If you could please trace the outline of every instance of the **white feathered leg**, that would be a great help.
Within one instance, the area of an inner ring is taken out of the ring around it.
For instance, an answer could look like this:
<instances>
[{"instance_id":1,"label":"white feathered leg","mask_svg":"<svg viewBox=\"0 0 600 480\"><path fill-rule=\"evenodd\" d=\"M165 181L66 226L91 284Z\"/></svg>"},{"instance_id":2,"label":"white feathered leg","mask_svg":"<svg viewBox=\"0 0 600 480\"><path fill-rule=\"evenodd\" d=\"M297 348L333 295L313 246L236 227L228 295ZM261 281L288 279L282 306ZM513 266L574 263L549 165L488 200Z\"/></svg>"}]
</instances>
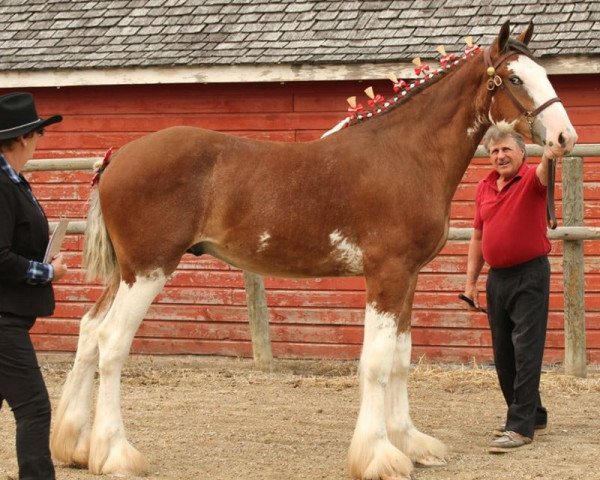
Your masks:
<instances>
[{"instance_id":1,"label":"white feathered leg","mask_svg":"<svg viewBox=\"0 0 600 480\"><path fill-rule=\"evenodd\" d=\"M166 278L162 272L154 272L148 276L138 277L131 286L122 281L112 306L100 328L98 337L99 347L99 364L100 380L95 418L91 436L89 464L90 471L95 474L120 474L141 475L147 472L147 465L145 459L127 440L123 423L120 404L120 384L122 367L127 358L133 338L149 306L165 284Z\"/></svg>"},{"instance_id":2,"label":"white feathered leg","mask_svg":"<svg viewBox=\"0 0 600 480\"><path fill-rule=\"evenodd\" d=\"M441 465L445 464L446 447L442 442L417 430L410 419L407 386L411 354L411 335L410 331L398 333L396 341L393 366L388 387L386 391L386 419L388 435L392 443L406 454L414 463L427 466Z\"/></svg>"},{"instance_id":3,"label":"white feathered leg","mask_svg":"<svg viewBox=\"0 0 600 480\"><path fill-rule=\"evenodd\" d=\"M52 455L56 460L69 464L75 464L86 468L88 464L90 429L91 400L95 374L98 358L98 344L97 329L107 313L107 308L99 312L95 308L85 314L81 321L76 357L72 368L63 387L62 395L59 405L54 414L54 423L50 442Z\"/></svg>"},{"instance_id":4,"label":"white feathered leg","mask_svg":"<svg viewBox=\"0 0 600 480\"><path fill-rule=\"evenodd\" d=\"M356 426L349 451L349 463L351 474L356 478L371 480L378 480L384 478L409 479L412 466L410 459L390 442L387 435L385 413L385 392L392 368L396 337L396 318L391 314L378 311L374 305L368 305L366 309L364 342L360 362L361 405Z\"/></svg>"}]
</instances>

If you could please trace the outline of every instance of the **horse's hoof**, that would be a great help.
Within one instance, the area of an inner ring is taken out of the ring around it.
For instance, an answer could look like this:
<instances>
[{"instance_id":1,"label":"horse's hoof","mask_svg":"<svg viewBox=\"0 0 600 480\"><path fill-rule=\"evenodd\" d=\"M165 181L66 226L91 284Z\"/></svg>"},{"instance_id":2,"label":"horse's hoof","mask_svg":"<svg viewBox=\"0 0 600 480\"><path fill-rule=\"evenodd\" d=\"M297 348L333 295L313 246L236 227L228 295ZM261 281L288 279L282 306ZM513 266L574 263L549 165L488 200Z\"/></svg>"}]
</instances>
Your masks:
<instances>
[{"instance_id":1,"label":"horse's hoof","mask_svg":"<svg viewBox=\"0 0 600 480\"><path fill-rule=\"evenodd\" d=\"M148 465L143 455L125 439L122 439L109 447L108 455L103 462L96 462L93 473L108 475L127 476L131 475L136 476L145 476L149 471Z\"/></svg>"}]
</instances>

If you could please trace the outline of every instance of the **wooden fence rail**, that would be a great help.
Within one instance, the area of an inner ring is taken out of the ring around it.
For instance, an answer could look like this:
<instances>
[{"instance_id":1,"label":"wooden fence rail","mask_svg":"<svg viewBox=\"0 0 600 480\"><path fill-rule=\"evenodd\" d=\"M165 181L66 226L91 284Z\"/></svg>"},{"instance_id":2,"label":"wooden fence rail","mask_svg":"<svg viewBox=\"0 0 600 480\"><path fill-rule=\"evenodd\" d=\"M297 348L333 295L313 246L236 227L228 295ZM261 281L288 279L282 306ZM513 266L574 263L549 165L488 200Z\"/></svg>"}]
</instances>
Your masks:
<instances>
[{"instance_id":1,"label":"wooden fence rail","mask_svg":"<svg viewBox=\"0 0 600 480\"><path fill-rule=\"evenodd\" d=\"M574 376L585 377L587 372L584 296L584 267L583 240L596 240L600 238L600 228L584 227L583 222L583 157L600 157L600 144L577 145L571 155L563 160L563 227L548 231L548 238L555 240L562 240L564 244L563 264L564 284L565 371ZM262 277L245 272L244 275L255 364L260 370L272 370L272 357L269 330L267 305ZM76 158L31 160L24 167L23 172L63 170L90 170L99 158ZM470 241L473 228L450 228L448 241ZM83 234L85 227L85 221L71 221L67 233L74 234ZM543 151L541 146L527 145L527 156L541 157ZM474 156L480 158L487 157L485 150L480 145ZM51 222L51 230L56 226Z\"/></svg>"}]
</instances>

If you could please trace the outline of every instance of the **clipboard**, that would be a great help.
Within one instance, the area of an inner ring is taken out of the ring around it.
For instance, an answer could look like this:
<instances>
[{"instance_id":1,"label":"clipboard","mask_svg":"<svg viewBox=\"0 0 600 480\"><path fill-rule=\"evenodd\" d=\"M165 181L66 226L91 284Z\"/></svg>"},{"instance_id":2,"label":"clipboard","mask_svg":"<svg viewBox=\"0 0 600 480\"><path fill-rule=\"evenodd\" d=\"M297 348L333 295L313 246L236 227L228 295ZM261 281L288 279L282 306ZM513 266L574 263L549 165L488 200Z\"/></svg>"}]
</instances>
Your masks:
<instances>
[{"instance_id":1,"label":"clipboard","mask_svg":"<svg viewBox=\"0 0 600 480\"><path fill-rule=\"evenodd\" d=\"M53 232L51 236L44 256L43 263L50 263L54 257L60 252L60 249L67 231L69 220L61 218L59 222Z\"/></svg>"}]
</instances>

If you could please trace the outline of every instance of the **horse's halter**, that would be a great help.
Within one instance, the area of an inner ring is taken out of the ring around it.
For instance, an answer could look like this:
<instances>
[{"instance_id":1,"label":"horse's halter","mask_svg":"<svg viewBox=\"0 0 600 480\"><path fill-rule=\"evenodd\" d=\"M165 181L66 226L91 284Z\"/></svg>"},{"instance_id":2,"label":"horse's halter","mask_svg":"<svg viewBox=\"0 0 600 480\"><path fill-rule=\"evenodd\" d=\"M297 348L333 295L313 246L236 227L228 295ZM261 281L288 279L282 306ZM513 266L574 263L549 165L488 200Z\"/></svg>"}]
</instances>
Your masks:
<instances>
[{"instance_id":1,"label":"horse's halter","mask_svg":"<svg viewBox=\"0 0 600 480\"><path fill-rule=\"evenodd\" d=\"M505 86L500 76L496 74L496 69L510 57L516 53L520 53L532 58L531 54L525 46L519 43L511 43L510 45L516 52L510 50L499 57L494 64L491 60L490 47L486 48L483 53L485 65L487 66L486 72L489 77L487 88L493 95L496 88L503 91L513 103L525 118L528 123L532 140L534 136L533 127L536 116L553 103L562 101L557 97L552 98L541 105L533 111L529 111L522 105L509 88ZM554 159L548 159L549 164L548 175L547 204L547 223L550 229L555 229L557 226L554 199L555 167Z\"/></svg>"},{"instance_id":2,"label":"horse's halter","mask_svg":"<svg viewBox=\"0 0 600 480\"><path fill-rule=\"evenodd\" d=\"M487 68L486 72L490 78L487 84L487 89L493 94L496 88L503 91L517 108L525 118L529 126L532 140L534 135L533 128L535 117L552 104L561 101L558 97L554 97L541 105L533 111L527 110L515 96L510 89L505 86L500 76L496 74L496 70L500 66L511 56L517 53L523 54L531 58L533 58L527 48L517 43L511 43L510 47L518 51L509 51L498 58L494 64L491 60L490 47L484 49L483 54L485 64Z\"/></svg>"}]
</instances>

